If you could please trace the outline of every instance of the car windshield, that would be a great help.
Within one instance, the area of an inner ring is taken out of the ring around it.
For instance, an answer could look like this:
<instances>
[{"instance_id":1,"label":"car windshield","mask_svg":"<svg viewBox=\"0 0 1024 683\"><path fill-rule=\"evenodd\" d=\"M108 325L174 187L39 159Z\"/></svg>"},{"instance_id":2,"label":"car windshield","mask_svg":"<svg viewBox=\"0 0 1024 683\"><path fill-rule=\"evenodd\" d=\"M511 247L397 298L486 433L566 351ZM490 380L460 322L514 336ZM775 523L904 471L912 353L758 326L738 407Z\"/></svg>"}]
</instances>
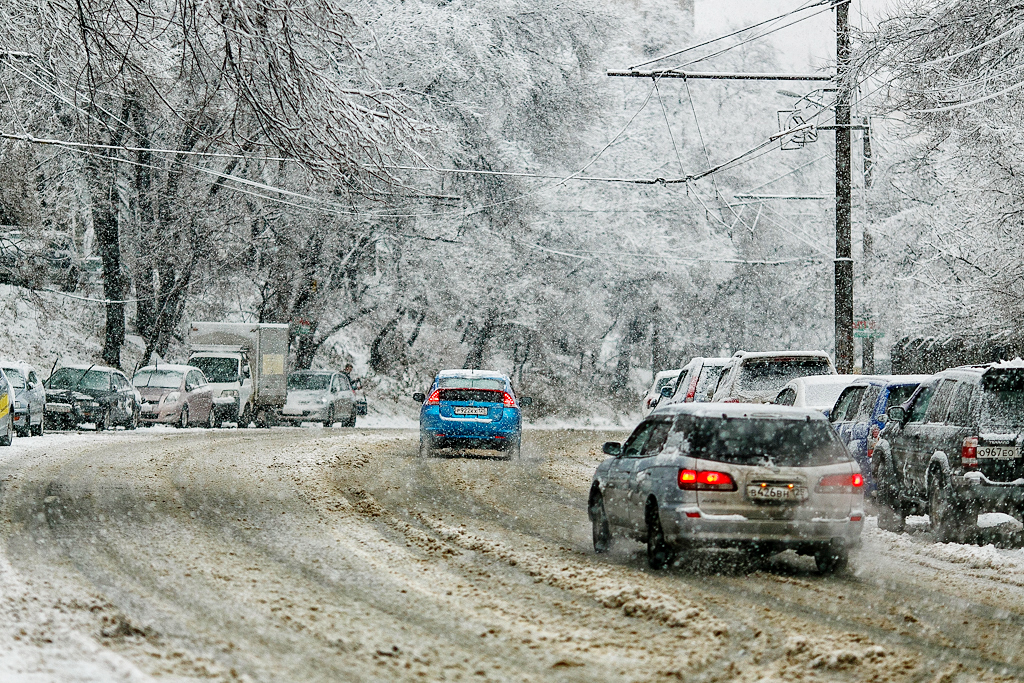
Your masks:
<instances>
[{"instance_id":1,"label":"car windshield","mask_svg":"<svg viewBox=\"0 0 1024 683\"><path fill-rule=\"evenodd\" d=\"M196 367L202 370L204 374L210 382L218 383L237 382L239 379L239 363L237 358L223 357L196 356L189 359L189 365Z\"/></svg>"},{"instance_id":2,"label":"car windshield","mask_svg":"<svg viewBox=\"0 0 1024 683\"><path fill-rule=\"evenodd\" d=\"M50 377L47 383L48 388L61 390L66 389L95 390L109 390L110 384L110 374L105 371L70 368L61 368Z\"/></svg>"},{"instance_id":3,"label":"car windshield","mask_svg":"<svg viewBox=\"0 0 1024 683\"><path fill-rule=\"evenodd\" d=\"M25 381L20 371L14 368L9 368L5 367L3 369L13 387L17 389L21 389L25 387Z\"/></svg>"},{"instance_id":4,"label":"car windshield","mask_svg":"<svg viewBox=\"0 0 1024 683\"><path fill-rule=\"evenodd\" d=\"M673 429L684 434L691 457L739 465L755 465L767 461L777 466L810 467L850 461L850 457L840 442L830 424L821 420L805 420L766 418L701 417L680 415Z\"/></svg>"},{"instance_id":5,"label":"car windshield","mask_svg":"<svg viewBox=\"0 0 1024 683\"><path fill-rule=\"evenodd\" d=\"M166 388L178 388L181 384L183 373L176 370L148 369L144 369L135 373L133 377L132 382L135 387Z\"/></svg>"},{"instance_id":6,"label":"car windshield","mask_svg":"<svg viewBox=\"0 0 1024 683\"><path fill-rule=\"evenodd\" d=\"M493 378L481 379L475 378L443 377L438 380L437 388L442 389L486 389L494 391L500 391L504 390L504 380Z\"/></svg>"},{"instance_id":7,"label":"car windshield","mask_svg":"<svg viewBox=\"0 0 1024 683\"><path fill-rule=\"evenodd\" d=\"M330 385L331 375L325 374L295 373L288 377L287 388L291 390L315 390L320 391L327 390Z\"/></svg>"},{"instance_id":8,"label":"car windshield","mask_svg":"<svg viewBox=\"0 0 1024 683\"><path fill-rule=\"evenodd\" d=\"M790 358L780 359L770 358L745 360L742 364L737 388L742 391L766 392L779 390L790 381L798 377L833 374L827 358L811 358Z\"/></svg>"},{"instance_id":9,"label":"car windshield","mask_svg":"<svg viewBox=\"0 0 1024 683\"><path fill-rule=\"evenodd\" d=\"M983 397L981 403L981 428L1018 431L1024 427L1024 369L1016 368L993 368L983 374Z\"/></svg>"}]
</instances>

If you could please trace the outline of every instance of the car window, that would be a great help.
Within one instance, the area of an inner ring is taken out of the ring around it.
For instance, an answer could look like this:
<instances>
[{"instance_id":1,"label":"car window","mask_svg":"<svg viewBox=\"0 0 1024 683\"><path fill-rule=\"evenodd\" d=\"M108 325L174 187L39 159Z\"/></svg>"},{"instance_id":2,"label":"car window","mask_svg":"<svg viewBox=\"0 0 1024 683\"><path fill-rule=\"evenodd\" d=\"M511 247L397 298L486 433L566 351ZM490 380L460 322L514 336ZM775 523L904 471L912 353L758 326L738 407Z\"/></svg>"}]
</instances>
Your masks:
<instances>
[{"instance_id":1,"label":"car window","mask_svg":"<svg viewBox=\"0 0 1024 683\"><path fill-rule=\"evenodd\" d=\"M983 376L983 390L981 394L981 426L982 430L1019 432L1024 426L1024 371L1018 368L998 369L988 370Z\"/></svg>"},{"instance_id":2,"label":"car window","mask_svg":"<svg viewBox=\"0 0 1024 683\"><path fill-rule=\"evenodd\" d=\"M129 389L130 385L126 378L118 374L114 374L113 378L115 385L117 391L123 391Z\"/></svg>"},{"instance_id":3,"label":"car window","mask_svg":"<svg viewBox=\"0 0 1024 683\"><path fill-rule=\"evenodd\" d=\"M504 380L495 378L493 379L476 379L453 377L443 377L438 380L437 387L442 388L473 389L478 389L495 390L499 391L504 390L505 386Z\"/></svg>"},{"instance_id":4,"label":"car window","mask_svg":"<svg viewBox=\"0 0 1024 683\"><path fill-rule=\"evenodd\" d=\"M850 461L850 457L835 431L827 421L767 418L705 417L681 415L675 420L674 431L682 432L689 447L689 455L696 458L741 465L757 465L767 461L777 466L810 467Z\"/></svg>"},{"instance_id":5,"label":"car window","mask_svg":"<svg viewBox=\"0 0 1024 683\"><path fill-rule=\"evenodd\" d=\"M189 365L193 365L199 368L204 372L204 376L208 377L212 381L225 383L239 381L239 362L237 358L223 357L217 357L197 356L189 359Z\"/></svg>"},{"instance_id":6,"label":"car window","mask_svg":"<svg viewBox=\"0 0 1024 683\"><path fill-rule=\"evenodd\" d=\"M863 395L854 413L852 408L850 409L853 414L852 421L862 423L870 421L872 417L874 408L881 392L881 387L873 387L869 386L864 389Z\"/></svg>"},{"instance_id":7,"label":"car window","mask_svg":"<svg viewBox=\"0 0 1024 683\"><path fill-rule=\"evenodd\" d=\"M798 377L833 374L829 359L817 357L808 357L804 358L753 358L742 362L737 389L741 391L768 391L781 388L790 381Z\"/></svg>"},{"instance_id":8,"label":"car window","mask_svg":"<svg viewBox=\"0 0 1024 683\"><path fill-rule=\"evenodd\" d=\"M288 376L287 384L287 388L293 390L306 390L323 391L329 389L330 376L325 374L301 373L294 373Z\"/></svg>"},{"instance_id":9,"label":"car window","mask_svg":"<svg viewBox=\"0 0 1024 683\"><path fill-rule=\"evenodd\" d=\"M778 394L775 403L781 405L791 406L794 405L796 397L796 391L792 388L786 388Z\"/></svg>"},{"instance_id":10,"label":"car window","mask_svg":"<svg viewBox=\"0 0 1024 683\"><path fill-rule=\"evenodd\" d=\"M946 413L949 403L957 384L955 380L946 379L942 381L939 387L935 393L926 412L924 421L928 423L941 423L945 422Z\"/></svg>"},{"instance_id":11,"label":"car window","mask_svg":"<svg viewBox=\"0 0 1024 683\"><path fill-rule=\"evenodd\" d=\"M962 382L956 391L951 401L947 422L950 424L961 426L968 426L970 422L971 410L971 401L974 389L973 383L968 382Z\"/></svg>"},{"instance_id":12,"label":"car window","mask_svg":"<svg viewBox=\"0 0 1024 683\"><path fill-rule=\"evenodd\" d=\"M5 373L0 373L0 393L8 392L9 386Z\"/></svg>"},{"instance_id":13,"label":"car window","mask_svg":"<svg viewBox=\"0 0 1024 683\"><path fill-rule=\"evenodd\" d=\"M39 383L38 377L35 371L30 371L28 377L30 383L34 385Z\"/></svg>"},{"instance_id":14,"label":"car window","mask_svg":"<svg viewBox=\"0 0 1024 683\"><path fill-rule=\"evenodd\" d=\"M831 413L830 418L832 422L846 422L856 409L859 403L865 387L847 387L839 396Z\"/></svg>"},{"instance_id":15,"label":"car window","mask_svg":"<svg viewBox=\"0 0 1024 683\"><path fill-rule=\"evenodd\" d=\"M4 372L7 376L9 381L14 388L19 389L24 388L25 386L24 378L18 369L13 368L3 367Z\"/></svg>"},{"instance_id":16,"label":"car window","mask_svg":"<svg viewBox=\"0 0 1024 683\"><path fill-rule=\"evenodd\" d=\"M723 370L723 366L705 365L701 368L698 378L693 401L697 402L706 402L711 400Z\"/></svg>"},{"instance_id":17,"label":"car window","mask_svg":"<svg viewBox=\"0 0 1024 683\"><path fill-rule=\"evenodd\" d=\"M205 383L204 378L200 372L194 370L189 372L187 378L189 383L197 387L202 387Z\"/></svg>"},{"instance_id":18,"label":"car window","mask_svg":"<svg viewBox=\"0 0 1024 683\"><path fill-rule=\"evenodd\" d=\"M901 405L907 401L919 385L913 384L911 385L893 386L889 388L888 394L886 398L885 410L894 405Z\"/></svg>"},{"instance_id":19,"label":"car window","mask_svg":"<svg viewBox=\"0 0 1024 683\"><path fill-rule=\"evenodd\" d=\"M338 390L343 392L351 390L350 383L345 375L339 375L335 377L338 384Z\"/></svg>"},{"instance_id":20,"label":"car window","mask_svg":"<svg viewBox=\"0 0 1024 683\"><path fill-rule=\"evenodd\" d=\"M636 457L641 451L645 445L653 430L659 423L657 422L645 422L640 424L626 441L623 446L622 455L626 457Z\"/></svg>"},{"instance_id":21,"label":"car window","mask_svg":"<svg viewBox=\"0 0 1024 683\"><path fill-rule=\"evenodd\" d=\"M910 412L910 416L907 422L922 422L930 402L935 391L935 385L933 384L922 388L915 399Z\"/></svg>"},{"instance_id":22,"label":"car window","mask_svg":"<svg viewBox=\"0 0 1024 683\"><path fill-rule=\"evenodd\" d=\"M660 452L666 441L671 431L671 421L661 421L652 429L648 438L645 444L640 450L639 456L646 457L656 455Z\"/></svg>"}]
</instances>

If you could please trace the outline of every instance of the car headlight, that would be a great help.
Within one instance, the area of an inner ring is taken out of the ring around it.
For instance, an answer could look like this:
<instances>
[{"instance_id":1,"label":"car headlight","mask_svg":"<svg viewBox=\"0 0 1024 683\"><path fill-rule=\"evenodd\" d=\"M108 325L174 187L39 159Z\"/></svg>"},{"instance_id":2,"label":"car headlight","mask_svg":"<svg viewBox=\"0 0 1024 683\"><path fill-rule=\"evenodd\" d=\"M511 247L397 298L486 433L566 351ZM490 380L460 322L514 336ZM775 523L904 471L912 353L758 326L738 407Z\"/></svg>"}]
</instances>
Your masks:
<instances>
[{"instance_id":1,"label":"car headlight","mask_svg":"<svg viewBox=\"0 0 1024 683\"><path fill-rule=\"evenodd\" d=\"M220 397L229 397L237 399L239 396L239 391L231 389L226 389L221 392Z\"/></svg>"},{"instance_id":2,"label":"car headlight","mask_svg":"<svg viewBox=\"0 0 1024 683\"><path fill-rule=\"evenodd\" d=\"M168 403L176 403L180 398L180 392L176 391L170 393L165 396L163 402Z\"/></svg>"},{"instance_id":3,"label":"car headlight","mask_svg":"<svg viewBox=\"0 0 1024 683\"><path fill-rule=\"evenodd\" d=\"M80 406L94 408L99 406L99 403L95 401L79 401L78 403Z\"/></svg>"},{"instance_id":4,"label":"car headlight","mask_svg":"<svg viewBox=\"0 0 1024 683\"><path fill-rule=\"evenodd\" d=\"M329 398L325 396L318 399L319 404L325 404L329 402Z\"/></svg>"}]
</instances>

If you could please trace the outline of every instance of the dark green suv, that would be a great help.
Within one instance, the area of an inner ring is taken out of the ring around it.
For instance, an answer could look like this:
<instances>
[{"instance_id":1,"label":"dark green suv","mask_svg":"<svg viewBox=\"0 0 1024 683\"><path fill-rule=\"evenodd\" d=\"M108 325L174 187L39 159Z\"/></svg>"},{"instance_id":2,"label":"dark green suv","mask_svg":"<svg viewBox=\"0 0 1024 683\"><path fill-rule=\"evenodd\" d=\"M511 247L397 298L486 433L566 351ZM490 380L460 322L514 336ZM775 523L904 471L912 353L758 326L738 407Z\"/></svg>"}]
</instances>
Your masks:
<instances>
[{"instance_id":1,"label":"dark green suv","mask_svg":"<svg viewBox=\"0 0 1024 683\"><path fill-rule=\"evenodd\" d=\"M1021 454L1024 437L1024 361L1016 361L954 368L939 373L924 382L904 405L891 407L870 464L877 486L878 524L883 530L902 531L906 514L928 514L937 540L944 542L964 540L967 532L976 525L979 512L1003 512L1019 517L1024 509L1024 459Z\"/></svg>"}]
</instances>

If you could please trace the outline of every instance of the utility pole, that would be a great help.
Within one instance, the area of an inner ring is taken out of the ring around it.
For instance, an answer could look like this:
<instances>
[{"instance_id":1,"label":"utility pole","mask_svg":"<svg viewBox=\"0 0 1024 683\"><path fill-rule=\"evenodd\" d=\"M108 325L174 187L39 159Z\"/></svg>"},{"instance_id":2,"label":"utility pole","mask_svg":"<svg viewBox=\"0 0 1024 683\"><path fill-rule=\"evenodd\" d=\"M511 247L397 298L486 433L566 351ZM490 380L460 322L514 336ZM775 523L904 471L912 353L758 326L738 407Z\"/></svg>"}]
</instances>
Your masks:
<instances>
[{"instance_id":1,"label":"utility pole","mask_svg":"<svg viewBox=\"0 0 1024 683\"><path fill-rule=\"evenodd\" d=\"M833 5L836 11L837 61L835 115L835 207L836 235L834 271L835 285L835 364L840 375L852 372L854 358L853 337L853 272L851 228L852 199L851 178L851 93L849 81L850 41L848 16L850 0L834 0Z\"/></svg>"},{"instance_id":2,"label":"utility pole","mask_svg":"<svg viewBox=\"0 0 1024 683\"><path fill-rule=\"evenodd\" d=\"M863 148L863 171L865 188L871 188L873 177L873 162L871 144L871 132L868 118L863 119L864 128L862 134ZM864 223L863 239L862 280L866 290L870 285L870 276L869 265L873 259L873 236ZM867 374L874 374L875 370L874 360L875 346L875 337L870 335L862 338L862 373ZM866 317L870 317L871 311L866 311Z\"/></svg>"}]
</instances>

